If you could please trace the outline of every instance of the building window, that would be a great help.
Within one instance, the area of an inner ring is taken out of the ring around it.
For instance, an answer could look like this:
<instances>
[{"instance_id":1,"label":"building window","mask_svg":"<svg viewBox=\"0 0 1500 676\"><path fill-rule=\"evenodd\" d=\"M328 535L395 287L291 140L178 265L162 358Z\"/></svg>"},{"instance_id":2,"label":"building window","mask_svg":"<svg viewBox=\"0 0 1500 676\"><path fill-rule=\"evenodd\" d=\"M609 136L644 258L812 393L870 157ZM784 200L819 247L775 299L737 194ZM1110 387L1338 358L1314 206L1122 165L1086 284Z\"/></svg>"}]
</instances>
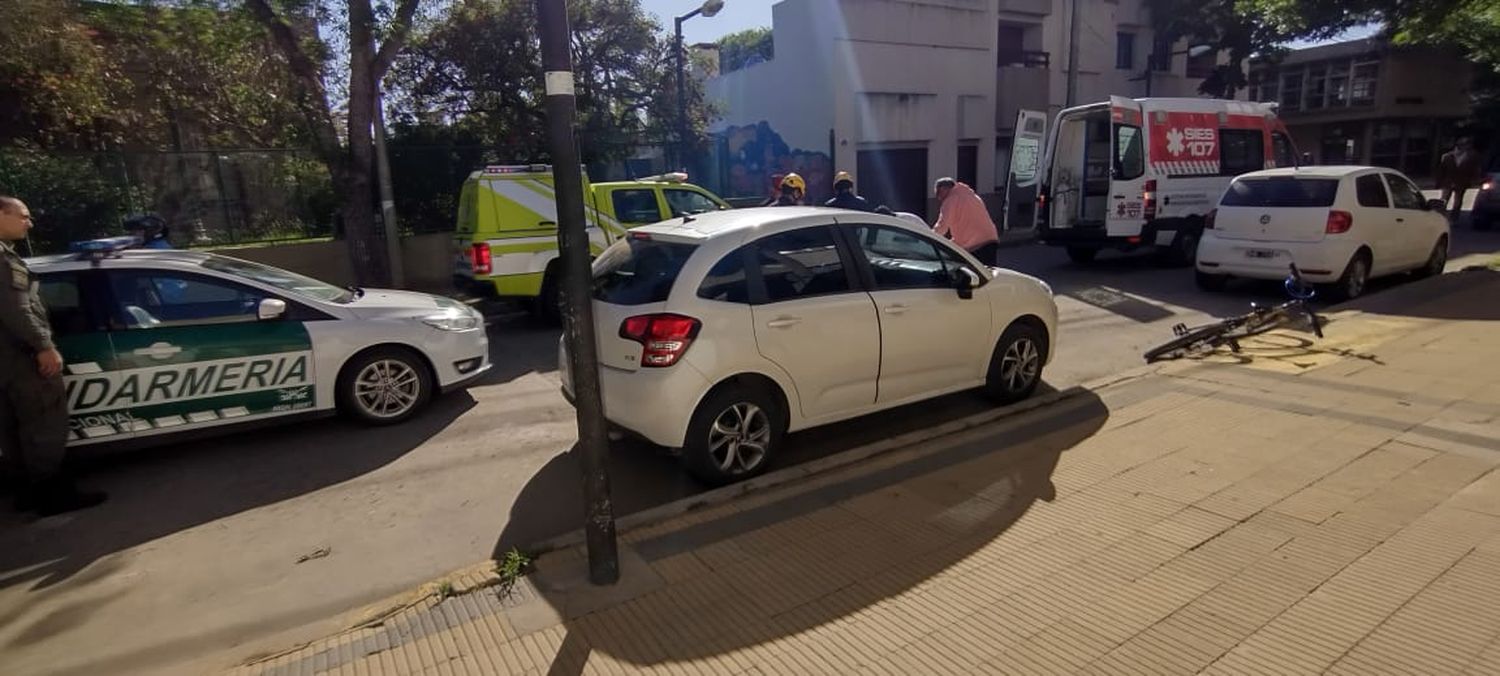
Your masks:
<instances>
[{"instance_id":1,"label":"building window","mask_svg":"<svg viewBox=\"0 0 1500 676\"><path fill-rule=\"evenodd\" d=\"M1218 56L1216 51L1210 51L1206 53L1198 56L1189 56L1187 61L1185 74L1189 77L1196 78L1207 78L1212 74L1217 65Z\"/></svg>"},{"instance_id":2,"label":"building window","mask_svg":"<svg viewBox=\"0 0 1500 676\"><path fill-rule=\"evenodd\" d=\"M1345 63L1330 65L1328 80L1328 107L1346 107L1349 103L1350 98L1349 85L1349 71Z\"/></svg>"},{"instance_id":3,"label":"building window","mask_svg":"<svg viewBox=\"0 0 1500 676\"><path fill-rule=\"evenodd\" d=\"M1360 63L1354 65L1351 89L1351 101L1353 105L1369 105L1374 103L1374 99L1379 70L1379 63Z\"/></svg>"},{"instance_id":4,"label":"building window","mask_svg":"<svg viewBox=\"0 0 1500 676\"><path fill-rule=\"evenodd\" d=\"M1372 136L1370 161L1372 165L1394 169L1400 169L1402 129L1400 124L1387 121L1375 124Z\"/></svg>"},{"instance_id":5,"label":"building window","mask_svg":"<svg viewBox=\"0 0 1500 676\"><path fill-rule=\"evenodd\" d=\"M1311 67L1308 76L1308 85L1303 107L1308 110L1315 110L1324 108L1328 85L1326 65L1319 64Z\"/></svg>"},{"instance_id":6,"label":"building window","mask_svg":"<svg viewBox=\"0 0 1500 676\"><path fill-rule=\"evenodd\" d=\"M1281 79L1281 101L1283 110L1290 112L1300 110L1302 106L1302 96L1303 74L1298 72L1284 74Z\"/></svg>"},{"instance_id":7,"label":"building window","mask_svg":"<svg viewBox=\"0 0 1500 676\"><path fill-rule=\"evenodd\" d=\"M1407 123L1404 155L1401 171L1410 176L1424 177L1432 174L1433 164L1433 130L1432 123L1427 120L1412 120Z\"/></svg>"},{"instance_id":8,"label":"building window","mask_svg":"<svg viewBox=\"0 0 1500 676\"><path fill-rule=\"evenodd\" d=\"M1172 62L1173 40L1167 37L1157 37L1153 43L1153 47L1151 68L1158 72L1170 72L1172 68Z\"/></svg>"},{"instance_id":9,"label":"building window","mask_svg":"<svg viewBox=\"0 0 1500 676\"><path fill-rule=\"evenodd\" d=\"M1119 69L1129 70L1134 68L1135 38L1135 33L1119 32L1117 35L1117 43L1116 66Z\"/></svg>"}]
</instances>

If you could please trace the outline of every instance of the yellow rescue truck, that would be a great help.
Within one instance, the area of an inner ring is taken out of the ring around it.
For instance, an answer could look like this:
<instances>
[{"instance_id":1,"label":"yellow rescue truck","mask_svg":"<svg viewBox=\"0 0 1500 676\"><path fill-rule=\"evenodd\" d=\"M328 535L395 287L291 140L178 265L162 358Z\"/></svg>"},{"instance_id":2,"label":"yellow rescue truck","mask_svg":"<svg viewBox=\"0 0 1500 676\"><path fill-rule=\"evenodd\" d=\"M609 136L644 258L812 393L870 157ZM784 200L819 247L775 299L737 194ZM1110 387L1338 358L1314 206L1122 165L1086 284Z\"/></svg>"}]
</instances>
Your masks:
<instances>
[{"instance_id":1,"label":"yellow rescue truck","mask_svg":"<svg viewBox=\"0 0 1500 676\"><path fill-rule=\"evenodd\" d=\"M549 165L490 166L470 174L461 191L454 242L455 256L454 280L457 287L479 295L530 300L537 315L556 317L559 293L556 207L552 171ZM685 215L730 208L724 200L701 187L687 183L687 174L678 172L629 181L590 184L586 172L583 178L586 226L594 256L634 227Z\"/></svg>"}]
</instances>

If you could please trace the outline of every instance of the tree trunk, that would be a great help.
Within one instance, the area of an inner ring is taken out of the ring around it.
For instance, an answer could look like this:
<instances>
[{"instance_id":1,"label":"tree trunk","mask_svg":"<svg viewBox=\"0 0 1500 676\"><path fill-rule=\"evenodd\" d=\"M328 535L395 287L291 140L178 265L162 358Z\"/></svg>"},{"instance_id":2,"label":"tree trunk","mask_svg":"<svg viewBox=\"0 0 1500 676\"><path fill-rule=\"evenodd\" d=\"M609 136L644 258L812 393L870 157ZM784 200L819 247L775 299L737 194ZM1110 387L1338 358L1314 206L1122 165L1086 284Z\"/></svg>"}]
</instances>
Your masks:
<instances>
[{"instance_id":1,"label":"tree trunk","mask_svg":"<svg viewBox=\"0 0 1500 676\"><path fill-rule=\"evenodd\" d=\"M372 171L374 156L372 130L375 80L373 70L375 51L373 31L374 18L369 0L349 0L351 53L347 143L348 153L341 210L344 218L345 235L354 274L360 285L386 286L390 284L389 266L382 243L375 230Z\"/></svg>"}]
</instances>

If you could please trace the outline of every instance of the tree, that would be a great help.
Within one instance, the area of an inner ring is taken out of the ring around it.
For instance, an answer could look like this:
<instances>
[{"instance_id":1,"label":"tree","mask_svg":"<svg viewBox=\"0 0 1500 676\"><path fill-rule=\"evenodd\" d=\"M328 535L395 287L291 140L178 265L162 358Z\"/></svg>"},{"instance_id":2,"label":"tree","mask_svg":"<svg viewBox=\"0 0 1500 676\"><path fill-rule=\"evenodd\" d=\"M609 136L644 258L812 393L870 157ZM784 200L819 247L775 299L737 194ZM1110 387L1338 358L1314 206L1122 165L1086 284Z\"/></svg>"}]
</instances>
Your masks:
<instances>
[{"instance_id":1,"label":"tree","mask_svg":"<svg viewBox=\"0 0 1500 676\"><path fill-rule=\"evenodd\" d=\"M0 143L11 145L22 143L36 144L83 145L97 136L96 122L108 115L122 83L116 66L110 63L101 47L92 41L90 29L80 21L75 6L60 0L7 0L7 17L26 17L25 27L15 26L0 32Z\"/></svg>"},{"instance_id":2,"label":"tree","mask_svg":"<svg viewBox=\"0 0 1500 676\"><path fill-rule=\"evenodd\" d=\"M1264 21L1281 29L1306 32L1316 29L1320 36L1332 35L1353 25L1376 22L1383 23L1396 44L1417 44L1455 47L1464 51L1472 62L1484 69L1500 70L1500 4L1492 0L1243 0L1247 10L1262 16Z\"/></svg>"},{"instance_id":3,"label":"tree","mask_svg":"<svg viewBox=\"0 0 1500 676\"><path fill-rule=\"evenodd\" d=\"M725 35L718 42L721 74L740 69L759 61L770 61L774 56L774 43L771 29L766 27L748 29Z\"/></svg>"},{"instance_id":4,"label":"tree","mask_svg":"<svg viewBox=\"0 0 1500 676\"><path fill-rule=\"evenodd\" d=\"M1320 39L1333 36L1363 21L1359 16L1339 9L1336 2L1315 10L1297 21L1266 21L1266 8L1256 3L1277 3L1284 0L1147 0L1157 32L1176 40L1186 38L1191 45L1209 45L1228 55L1229 63L1219 65L1199 86L1200 93L1231 100L1249 82L1245 73L1245 61L1283 51L1283 44L1296 39Z\"/></svg>"},{"instance_id":5,"label":"tree","mask_svg":"<svg viewBox=\"0 0 1500 676\"><path fill-rule=\"evenodd\" d=\"M340 210L355 273L361 284L384 283L390 280L389 262L375 234L372 172L374 159L373 128L378 86L404 46L421 0L396 0L396 6L381 5L379 15L390 17L382 26L371 0L345 0L349 70L345 134L340 138L324 79L324 43L309 33L309 22L295 20L296 12L308 9L299 6L275 7L270 0L244 0L248 11L263 25L286 61L297 85L295 103L303 115L313 149L326 164L338 187L342 202Z\"/></svg>"},{"instance_id":6,"label":"tree","mask_svg":"<svg viewBox=\"0 0 1500 676\"><path fill-rule=\"evenodd\" d=\"M442 120L478 132L484 143L498 148L502 161L540 161L547 158L539 47L533 3L529 0L465 0L455 5L429 30L414 38L410 49L399 59L391 77L399 94L402 115L414 120ZM569 3L582 160L589 163L628 157L640 145L671 140L676 108L676 91L671 58L671 42L636 0L575 0ZM690 82L688 104L691 131L700 139L712 113L703 100L701 83Z\"/></svg>"}]
</instances>

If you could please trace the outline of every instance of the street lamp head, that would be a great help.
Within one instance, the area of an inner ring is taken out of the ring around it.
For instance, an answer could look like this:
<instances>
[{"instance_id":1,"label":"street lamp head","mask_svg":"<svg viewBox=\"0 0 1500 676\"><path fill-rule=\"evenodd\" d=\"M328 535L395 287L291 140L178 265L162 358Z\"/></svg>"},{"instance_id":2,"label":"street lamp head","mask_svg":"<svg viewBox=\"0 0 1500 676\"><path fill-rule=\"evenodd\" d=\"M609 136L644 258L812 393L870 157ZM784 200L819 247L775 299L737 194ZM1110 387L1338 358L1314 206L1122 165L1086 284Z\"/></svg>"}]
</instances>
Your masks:
<instances>
[{"instance_id":1,"label":"street lamp head","mask_svg":"<svg viewBox=\"0 0 1500 676\"><path fill-rule=\"evenodd\" d=\"M700 9L703 17L712 17L718 13L724 6L726 0L705 0Z\"/></svg>"},{"instance_id":2,"label":"street lamp head","mask_svg":"<svg viewBox=\"0 0 1500 676\"><path fill-rule=\"evenodd\" d=\"M1213 50L1212 46L1204 44L1196 45L1189 48L1187 54L1191 57L1197 57L1208 53Z\"/></svg>"}]
</instances>

